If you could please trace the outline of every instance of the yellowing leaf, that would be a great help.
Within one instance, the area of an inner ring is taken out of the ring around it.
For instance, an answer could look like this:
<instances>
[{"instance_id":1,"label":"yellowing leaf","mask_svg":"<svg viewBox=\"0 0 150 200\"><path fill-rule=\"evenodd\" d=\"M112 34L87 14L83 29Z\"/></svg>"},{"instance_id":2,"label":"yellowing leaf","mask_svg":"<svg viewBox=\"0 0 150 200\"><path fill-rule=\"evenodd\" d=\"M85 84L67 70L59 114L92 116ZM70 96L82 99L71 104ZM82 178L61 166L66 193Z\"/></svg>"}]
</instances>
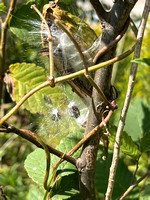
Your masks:
<instances>
[{"instance_id":1,"label":"yellowing leaf","mask_svg":"<svg viewBox=\"0 0 150 200\"><path fill-rule=\"evenodd\" d=\"M45 70L41 67L37 66L34 64L20 63L22 64L18 63L10 66L10 71L11 71L10 75L13 79L13 85L15 86L12 86L13 90L12 94L13 98L17 103L29 92L34 88L39 85L45 81L46 81L47 74ZM58 107L63 104L64 108L67 102L67 98L65 94L64 93L64 88L60 85L56 85L56 87L52 88L48 86L38 91L28 98L22 106L22 108L26 109L33 113L37 113L46 114L46 113L51 111L52 109L52 105L54 106L58 106Z\"/></svg>"}]
</instances>

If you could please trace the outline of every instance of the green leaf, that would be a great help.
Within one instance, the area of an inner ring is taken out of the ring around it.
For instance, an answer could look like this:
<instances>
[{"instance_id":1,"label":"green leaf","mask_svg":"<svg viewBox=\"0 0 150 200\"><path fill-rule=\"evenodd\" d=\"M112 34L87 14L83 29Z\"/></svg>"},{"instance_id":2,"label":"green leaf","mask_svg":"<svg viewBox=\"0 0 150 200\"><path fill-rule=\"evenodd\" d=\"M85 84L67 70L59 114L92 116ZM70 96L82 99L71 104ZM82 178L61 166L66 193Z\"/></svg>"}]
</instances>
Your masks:
<instances>
[{"instance_id":1,"label":"green leaf","mask_svg":"<svg viewBox=\"0 0 150 200\"><path fill-rule=\"evenodd\" d=\"M84 123L86 117L87 111L87 107L77 95L77 94L73 93L71 87L65 84L56 84L55 88L48 86L36 92L31 96L23 103L21 107L28 110L32 113L38 113L43 114L38 117L38 134L46 139L47 143L55 145L58 144L61 138L64 137L70 133L76 134L80 128L81 124ZM11 73L7 76L13 78L12 85L14 90L12 95L14 100L18 103L22 98L34 88L46 81L47 72L41 67L37 66L34 64L21 63L21 64L17 63L10 66ZM79 115L77 118L72 116L70 112L70 108L68 107L72 104L75 105L79 111ZM5 82L9 84L10 79L6 77Z\"/></svg>"},{"instance_id":2,"label":"green leaf","mask_svg":"<svg viewBox=\"0 0 150 200\"><path fill-rule=\"evenodd\" d=\"M135 102L137 102L136 105L139 104L138 114L138 118L139 124L143 134L144 134L150 130L150 125L149 121L150 115L150 108L145 102L140 99L139 99Z\"/></svg>"},{"instance_id":3,"label":"green leaf","mask_svg":"<svg viewBox=\"0 0 150 200\"><path fill-rule=\"evenodd\" d=\"M145 64L149 66L150 66L150 58L138 58L140 59L135 59L130 62L133 62L143 64Z\"/></svg>"},{"instance_id":4,"label":"green leaf","mask_svg":"<svg viewBox=\"0 0 150 200\"><path fill-rule=\"evenodd\" d=\"M56 149L57 149L62 152L66 152L66 153L70 151L80 140L83 137L84 129L80 129L80 131L78 128L78 132L77 130L76 135L72 133L71 133L66 137L65 137L61 140L59 145L58 145ZM63 176L68 175L75 173L77 169L76 168L75 166L70 163L66 162L63 162L60 166L59 164L58 171L59 175ZM52 156L52 166L60 159L55 156ZM80 156L80 150L79 150L73 154L73 158L74 157L76 158Z\"/></svg>"},{"instance_id":5,"label":"green leaf","mask_svg":"<svg viewBox=\"0 0 150 200\"><path fill-rule=\"evenodd\" d=\"M121 148L120 146L121 152L125 153L125 154L130 156L134 159L137 159L141 153L138 148L138 147L134 142L131 137L132 136L130 136L124 131L123 130L121 141ZM118 127L113 126L111 128L110 126L110 131L111 135L109 139L110 139L110 140L113 144L115 143L115 139L117 128Z\"/></svg>"},{"instance_id":6,"label":"green leaf","mask_svg":"<svg viewBox=\"0 0 150 200\"><path fill-rule=\"evenodd\" d=\"M31 185L30 183L29 191L27 195L26 200L42 200L43 198L44 193L41 188L39 188L34 185Z\"/></svg>"},{"instance_id":7,"label":"green leaf","mask_svg":"<svg viewBox=\"0 0 150 200\"><path fill-rule=\"evenodd\" d=\"M63 162L63 163L59 165L57 173L59 180L55 187L52 190L52 194L50 194L56 198L53 199L68 199L71 197L76 198L74 199L79 199L78 183L78 179L77 170L75 166L67 162ZM41 149L36 149L34 152L30 153L25 161L25 168L30 178L40 186L42 187L45 174L46 166L46 161L45 152ZM74 137L72 133L67 137L63 138L60 143L57 147L57 149L63 152L67 152L73 148L77 142L81 139L82 135L82 131L79 131ZM52 154L51 159L51 172L50 179L52 176L52 169L54 165L58 160L59 158ZM78 157L80 155L80 151L77 151L74 155L74 157Z\"/></svg>"},{"instance_id":8,"label":"green leaf","mask_svg":"<svg viewBox=\"0 0 150 200\"><path fill-rule=\"evenodd\" d=\"M36 149L36 150L29 154L26 160L25 161L25 169L26 169L29 176L30 177L38 184L41 186L43 184L44 174L45 176L46 163L46 159L44 150L40 149ZM74 136L72 134L67 137L63 138L60 143L57 147L57 149L63 152L67 152L66 153L74 147L76 143L80 140L82 134L81 132ZM58 168L59 175L64 176L76 173L76 171L77 171L75 166L67 162L63 162ZM51 169L54 165L59 159L59 158L54 155L51 155ZM74 157L78 157L80 155L80 151L77 151L74 155Z\"/></svg>"},{"instance_id":9,"label":"green leaf","mask_svg":"<svg viewBox=\"0 0 150 200\"><path fill-rule=\"evenodd\" d=\"M29 154L26 159L24 165L27 172L30 178L40 186L42 186L43 185L44 177L46 169L46 159L44 150L40 149L36 149L36 150Z\"/></svg>"},{"instance_id":10,"label":"green leaf","mask_svg":"<svg viewBox=\"0 0 150 200\"><path fill-rule=\"evenodd\" d=\"M43 117L42 115L39 119L39 124L38 134L47 141L48 144L53 144L53 146L57 145L60 141L62 139L66 137L67 135L71 133L72 135L76 136L77 133L84 130L84 129L80 127L77 123L75 119L74 119L70 116L67 114L65 114L61 115L61 119L59 120L53 121L51 118L51 113L49 113Z\"/></svg>"},{"instance_id":11,"label":"green leaf","mask_svg":"<svg viewBox=\"0 0 150 200\"><path fill-rule=\"evenodd\" d=\"M13 97L17 103L24 97L24 95L31 91L34 88L47 80L46 79L47 74L45 70L41 67L37 66L34 64L20 63L22 64L18 63L10 66L10 70L11 72L10 76L13 77L14 85L15 85L13 93ZM29 98L26 100L22 106L22 108L26 109L33 113L38 113L45 114L53 110L52 105L53 103L53 107L57 107L59 108L61 104L63 108L67 107L67 98L65 94L64 93L64 88L60 85L56 85L56 87L52 88L48 86L40 90L35 93Z\"/></svg>"},{"instance_id":12,"label":"green leaf","mask_svg":"<svg viewBox=\"0 0 150 200\"><path fill-rule=\"evenodd\" d=\"M51 196L53 200L60 200L67 199L74 200L78 200L80 199L79 188L78 174L77 172L69 175L64 176L60 179L59 180L52 190Z\"/></svg>"},{"instance_id":13,"label":"green leaf","mask_svg":"<svg viewBox=\"0 0 150 200\"><path fill-rule=\"evenodd\" d=\"M150 129L150 125L149 121L150 115L150 108L142 99L138 98L136 98L135 102L130 104L127 115L125 124L124 131L128 133L128 134L135 142L139 142L140 138L142 138L144 133L149 131ZM118 113L116 117L115 115L115 119L113 122L114 125L117 126L118 126L118 122L119 120ZM120 117L120 114L119 115Z\"/></svg>"},{"instance_id":14,"label":"green leaf","mask_svg":"<svg viewBox=\"0 0 150 200\"><path fill-rule=\"evenodd\" d=\"M144 188L144 189L140 196L140 200L150 200L150 184L147 184Z\"/></svg>"},{"instance_id":15,"label":"green leaf","mask_svg":"<svg viewBox=\"0 0 150 200\"><path fill-rule=\"evenodd\" d=\"M121 159L120 158L118 165L116 175L114 188L112 198L112 200L115 200L119 198L126 190L129 187L132 180L133 174L129 171L127 167ZM109 153L108 157L105 161L103 160L98 160L96 164L96 173L95 177L96 189L97 193L103 194L103 198L104 197L107 189L109 175L111 162L112 160L112 155L113 154ZM130 198L128 199L134 199L136 200L138 197L138 187L130 194Z\"/></svg>"},{"instance_id":16,"label":"green leaf","mask_svg":"<svg viewBox=\"0 0 150 200\"><path fill-rule=\"evenodd\" d=\"M138 158L141 153L138 148L138 147L133 141L130 135L129 137L128 134L125 132L122 133L121 147L121 151L127 155L128 155L135 159L139 159Z\"/></svg>"},{"instance_id":17,"label":"green leaf","mask_svg":"<svg viewBox=\"0 0 150 200\"><path fill-rule=\"evenodd\" d=\"M0 14L6 10L6 8L4 4L5 3L0 3Z\"/></svg>"},{"instance_id":18,"label":"green leaf","mask_svg":"<svg viewBox=\"0 0 150 200\"><path fill-rule=\"evenodd\" d=\"M141 139L140 142L140 148L141 152L145 152L150 151L150 131L146 133L145 133Z\"/></svg>"},{"instance_id":19,"label":"green leaf","mask_svg":"<svg viewBox=\"0 0 150 200\"><path fill-rule=\"evenodd\" d=\"M150 129L149 116L150 118L150 107L147 106L141 99L137 98L135 102L131 104L130 103L129 109L127 115L126 121L124 129L128 134L129 135L131 136L134 141L138 142L145 132L149 131Z\"/></svg>"},{"instance_id":20,"label":"green leaf","mask_svg":"<svg viewBox=\"0 0 150 200\"><path fill-rule=\"evenodd\" d=\"M51 198L53 195L54 200L61 199L59 200L68 199L73 200L78 200L80 199L79 195L78 176L77 170L75 166L67 162L64 162L60 165L59 165L57 173L59 178L60 177L61 177L59 181L52 190ZM61 140L59 146L58 144L57 149L63 152L69 152L77 143L83 136L83 130L82 128L79 132L79 129L76 135L72 134L68 135L69 136ZM59 159L55 156L54 156L52 158L52 167L58 160ZM78 151L74 153L73 157L77 158L80 154L80 150L78 150Z\"/></svg>"},{"instance_id":21,"label":"green leaf","mask_svg":"<svg viewBox=\"0 0 150 200\"><path fill-rule=\"evenodd\" d=\"M13 33L22 40L30 44L35 45L40 44L41 38L40 29L41 31L41 21L42 21L38 15L35 11L36 10L31 9L31 5L35 3L37 7L42 13L42 9L45 4L50 2L47 0L39 1L32 0L34 1L30 1L22 6L14 13L10 23L10 28Z\"/></svg>"},{"instance_id":22,"label":"green leaf","mask_svg":"<svg viewBox=\"0 0 150 200\"><path fill-rule=\"evenodd\" d=\"M126 119L126 121L124 129L132 138L134 141L138 141L142 134L143 134L140 126L139 119L139 115L140 107L139 109L140 104L138 102L135 106L135 104L130 104Z\"/></svg>"}]
</instances>

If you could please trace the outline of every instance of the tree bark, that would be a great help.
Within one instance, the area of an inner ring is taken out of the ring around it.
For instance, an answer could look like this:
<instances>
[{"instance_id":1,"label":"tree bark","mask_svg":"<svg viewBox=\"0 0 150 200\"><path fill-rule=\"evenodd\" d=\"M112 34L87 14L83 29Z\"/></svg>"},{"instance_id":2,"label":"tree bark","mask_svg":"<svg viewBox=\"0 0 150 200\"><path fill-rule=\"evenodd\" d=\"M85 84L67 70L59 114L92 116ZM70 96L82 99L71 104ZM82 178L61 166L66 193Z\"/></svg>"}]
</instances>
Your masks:
<instances>
[{"instance_id":1,"label":"tree bark","mask_svg":"<svg viewBox=\"0 0 150 200\"><path fill-rule=\"evenodd\" d=\"M128 19L130 13L137 0L133 0L132 2L128 0L122 1L124 0L119 0L115 3L110 11L106 12L103 8L99 0L90 0L90 1L94 8L99 18L100 18L102 31L101 42L100 49L114 40L116 36L120 33ZM79 174L80 187L81 199L88 200L95 200L95 186L94 182L95 168L96 161L100 138L101 134L103 134L101 130L87 142L83 146L81 154L77 161L77 167ZM89 110L89 114L86 128L85 135L101 122L101 120L105 107L99 95L95 89L93 89L91 102ZM100 69L95 72L95 76L94 80L96 83L102 90L105 95L111 102L111 93L110 91L111 87L112 65L111 65L104 68ZM99 63L108 60L114 57L114 54L116 47L112 48L96 62Z\"/></svg>"}]
</instances>

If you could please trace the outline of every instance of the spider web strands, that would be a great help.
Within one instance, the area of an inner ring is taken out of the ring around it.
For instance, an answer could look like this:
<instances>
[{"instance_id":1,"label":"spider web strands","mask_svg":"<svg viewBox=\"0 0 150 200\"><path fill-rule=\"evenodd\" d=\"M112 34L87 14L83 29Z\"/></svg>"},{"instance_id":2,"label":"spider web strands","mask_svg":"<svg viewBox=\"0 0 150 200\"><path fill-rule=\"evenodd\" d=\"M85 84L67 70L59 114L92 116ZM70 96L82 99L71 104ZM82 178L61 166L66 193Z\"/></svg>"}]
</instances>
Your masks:
<instances>
[{"instance_id":1,"label":"spider web strands","mask_svg":"<svg viewBox=\"0 0 150 200\"><path fill-rule=\"evenodd\" d=\"M108 123L110 119L113 114L114 110L117 109L116 104L115 104L113 108L114 109L111 109L105 119L91 131L82 139L69 151L66 155L70 156L74 154L83 144L89 140L92 136L96 134L98 130L105 126L105 125L106 124ZM58 160L55 164L53 170L54 171L57 167L60 162L60 161L63 162L64 160L61 161L61 160ZM105 122L105 124L103 123Z\"/></svg>"},{"instance_id":2,"label":"spider web strands","mask_svg":"<svg viewBox=\"0 0 150 200\"><path fill-rule=\"evenodd\" d=\"M90 72L97 70L97 69L105 67L112 64L125 58L128 56L134 51L135 45L133 47L124 53L114 58L109 60L93 66L89 67L88 70ZM60 81L65 81L76 77L84 74L85 73L85 69L84 69L82 70L81 70L77 72L73 73L69 75L59 77L55 79L55 83L62 82Z\"/></svg>"},{"instance_id":3,"label":"spider web strands","mask_svg":"<svg viewBox=\"0 0 150 200\"><path fill-rule=\"evenodd\" d=\"M0 125L4 124L2 123L4 122L15 113L26 100L36 92L45 87L49 85L50 85L50 83L49 81L45 81L45 82L41 84L33 89L20 100L17 105L13 107L0 121ZM135 46L135 44L132 48L121 55L118 56L112 59L102 63L89 67L88 70L89 72L94 71L100 68L102 68L106 66L110 65L125 58L131 54L134 50ZM63 76L56 78L55 79L55 83L63 82L76 77L84 74L85 73L85 69L81 70L72 74L66 75L67 76Z\"/></svg>"},{"instance_id":4,"label":"spider web strands","mask_svg":"<svg viewBox=\"0 0 150 200\"><path fill-rule=\"evenodd\" d=\"M43 149L43 147L38 140L35 139L35 137L33 137L33 134L28 134L28 132L25 132L8 123L6 122L4 122L4 127L6 127L7 131L7 133L14 133L29 141L34 144L38 147ZM51 153L61 158L62 158L75 165L76 160L75 159L75 158L69 156L54 148L48 145L47 146L48 148L50 153Z\"/></svg>"},{"instance_id":5,"label":"spider web strands","mask_svg":"<svg viewBox=\"0 0 150 200\"><path fill-rule=\"evenodd\" d=\"M109 105L109 103L107 99L101 89L102 88L100 88L97 86L92 78L89 73L87 64L84 56L81 50L81 49L75 39L72 35L70 31L62 24L57 20L56 19L56 23L63 31L64 29L64 33L65 31L74 44L79 53L82 60L84 64L85 70L85 74L84 74L85 76L93 87L97 90L105 104L108 105Z\"/></svg>"}]
</instances>

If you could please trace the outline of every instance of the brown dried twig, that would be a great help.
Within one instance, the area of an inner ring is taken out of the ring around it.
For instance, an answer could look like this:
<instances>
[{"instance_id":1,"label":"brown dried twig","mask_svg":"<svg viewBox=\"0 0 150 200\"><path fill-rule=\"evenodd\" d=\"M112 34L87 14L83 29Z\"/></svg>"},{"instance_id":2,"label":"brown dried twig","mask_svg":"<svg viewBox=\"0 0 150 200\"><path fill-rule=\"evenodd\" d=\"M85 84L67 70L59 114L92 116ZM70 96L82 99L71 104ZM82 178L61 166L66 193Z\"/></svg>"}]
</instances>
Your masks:
<instances>
[{"instance_id":1,"label":"brown dried twig","mask_svg":"<svg viewBox=\"0 0 150 200\"><path fill-rule=\"evenodd\" d=\"M136 182L129 187L126 191L119 199L119 200L123 200L136 186L144 179L149 177L150 175L150 171L149 171L145 173L142 177L137 180L137 182Z\"/></svg>"},{"instance_id":2,"label":"brown dried twig","mask_svg":"<svg viewBox=\"0 0 150 200\"><path fill-rule=\"evenodd\" d=\"M125 123L127 113L130 102L135 81L138 64L136 63L132 63L130 75L129 80L128 87L124 104L121 114L119 123L116 135L116 138L114 148L114 152L110 169L109 180L106 195L106 200L110 200L112 195L114 184L115 176L117 168L119 157L120 148L121 138L122 133ZM150 1L148 0L146 0L146 1L142 17L140 26L138 31L137 38L137 42L135 48L134 59L139 58L140 56L141 47L144 33L145 28L149 12L150 8Z\"/></svg>"}]
</instances>

